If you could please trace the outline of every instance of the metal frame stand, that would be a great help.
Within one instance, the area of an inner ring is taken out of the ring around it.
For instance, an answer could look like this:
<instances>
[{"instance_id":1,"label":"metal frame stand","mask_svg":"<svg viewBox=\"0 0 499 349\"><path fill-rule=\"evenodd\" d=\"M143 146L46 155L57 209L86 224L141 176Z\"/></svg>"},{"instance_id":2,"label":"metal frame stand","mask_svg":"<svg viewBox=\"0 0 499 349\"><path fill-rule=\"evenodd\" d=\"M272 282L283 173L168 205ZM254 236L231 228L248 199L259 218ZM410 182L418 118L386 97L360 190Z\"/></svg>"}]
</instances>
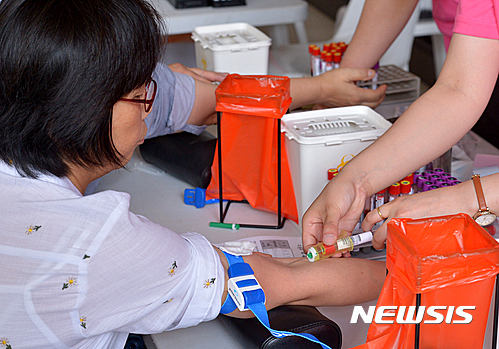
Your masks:
<instances>
[{"instance_id":1,"label":"metal frame stand","mask_svg":"<svg viewBox=\"0 0 499 349\"><path fill-rule=\"evenodd\" d=\"M496 276L495 288L494 309L493 329L492 342L491 349L497 349L497 340L499 320L499 273ZM414 349L419 349L420 343L420 324L416 322L415 327L415 334ZM416 312L421 304L421 294L417 292L416 297ZM390 272L386 269L386 276Z\"/></svg>"},{"instance_id":2,"label":"metal frame stand","mask_svg":"<svg viewBox=\"0 0 499 349\"><path fill-rule=\"evenodd\" d=\"M277 225L263 225L243 223L236 223L242 228L274 229L281 229L284 225L286 218L282 217L281 207L282 203L281 188L281 125L280 119L276 119L277 124L278 160L277 168L278 172L278 198L277 221ZM248 200L239 201L229 200L224 211L223 205L222 164L221 127L221 112L217 112L218 154L219 187L219 206L220 222L223 223L231 203L248 203Z\"/></svg>"}]
</instances>

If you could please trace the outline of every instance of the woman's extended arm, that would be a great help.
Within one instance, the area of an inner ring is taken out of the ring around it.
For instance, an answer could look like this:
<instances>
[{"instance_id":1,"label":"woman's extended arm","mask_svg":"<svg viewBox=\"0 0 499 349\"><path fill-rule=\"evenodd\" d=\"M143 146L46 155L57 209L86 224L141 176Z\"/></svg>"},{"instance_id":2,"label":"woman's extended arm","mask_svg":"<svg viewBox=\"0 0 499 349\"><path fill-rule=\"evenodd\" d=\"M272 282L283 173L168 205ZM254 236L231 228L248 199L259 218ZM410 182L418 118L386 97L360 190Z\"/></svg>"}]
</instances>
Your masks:
<instances>
[{"instance_id":1,"label":"woman's extended arm","mask_svg":"<svg viewBox=\"0 0 499 349\"><path fill-rule=\"evenodd\" d=\"M335 179L331 181L305 214L303 221L303 240L305 249L319 241L323 241L327 244L335 243L339 230L352 231L362 211L366 197L395 182L441 155L451 147L470 129L480 116L489 99L499 72L499 41L454 34L444 66L436 84L413 104L383 136L349 162Z\"/></svg>"},{"instance_id":2,"label":"woman's extended arm","mask_svg":"<svg viewBox=\"0 0 499 349\"><path fill-rule=\"evenodd\" d=\"M305 258L275 258L259 253L253 253L252 255L244 256L244 260L253 268L256 278L265 292L267 310L283 305L307 305L312 306L345 305L356 304L376 299L380 293L386 274L384 262L361 259L327 259L311 263ZM245 318L254 316L250 311L241 312L237 310L228 315L235 317ZM227 271L227 260L221 251L215 248L219 254L223 265ZM223 297L222 304L227 295L227 281Z\"/></svg>"}]
</instances>

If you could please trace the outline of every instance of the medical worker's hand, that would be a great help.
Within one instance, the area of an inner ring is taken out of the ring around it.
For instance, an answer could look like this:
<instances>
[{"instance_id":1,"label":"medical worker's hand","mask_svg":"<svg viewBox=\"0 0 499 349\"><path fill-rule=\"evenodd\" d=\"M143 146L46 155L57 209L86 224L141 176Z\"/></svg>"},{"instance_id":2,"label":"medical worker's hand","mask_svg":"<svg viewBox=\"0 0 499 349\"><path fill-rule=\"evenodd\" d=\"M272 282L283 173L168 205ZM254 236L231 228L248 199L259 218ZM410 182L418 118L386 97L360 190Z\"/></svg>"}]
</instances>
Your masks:
<instances>
[{"instance_id":1,"label":"medical worker's hand","mask_svg":"<svg viewBox=\"0 0 499 349\"><path fill-rule=\"evenodd\" d=\"M365 190L349 176L341 176L341 173L327 185L319 196L309 208L303 217L302 224L302 236L304 251L308 251L309 248L319 242L323 242L327 245L331 245L335 243L340 232L344 230L348 232L352 232L364 209L367 196L367 191Z\"/></svg>"},{"instance_id":2,"label":"medical worker's hand","mask_svg":"<svg viewBox=\"0 0 499 349\"><path fill-rule=\"evenodd\" d=\"M424 218L462 213L466 213L472 217L478 209L474 186L471 180L455 186L442 188L411 195L402 196L380 207L379 214L376 209L368 213L362 223L363 230L371 230L374 224L383 221L382 216L387 219L384 222L376 231L373 238L373 245L375 248L382 249L385 243L387 232L387 224L391 218ZM498 175L492 176L482 177L482 180L488 188L493 188L499 179ZM490 191L489 197L494 206L496 194Z\"/></svg>"},{"instance_id":3,"label":"medical worker's hand","mask_svg":"<svg viewBox=\"0 0 499 349\"><path fill-rule=\"evenodd\" d=\"M179 63L169 64L170 69L175 72L185 74L190 76L196 80L203 82L213 83L214 82L222 82L228 74L226 73L218 73L197 68L189 68Z\"/></svg>"}]
</instances>

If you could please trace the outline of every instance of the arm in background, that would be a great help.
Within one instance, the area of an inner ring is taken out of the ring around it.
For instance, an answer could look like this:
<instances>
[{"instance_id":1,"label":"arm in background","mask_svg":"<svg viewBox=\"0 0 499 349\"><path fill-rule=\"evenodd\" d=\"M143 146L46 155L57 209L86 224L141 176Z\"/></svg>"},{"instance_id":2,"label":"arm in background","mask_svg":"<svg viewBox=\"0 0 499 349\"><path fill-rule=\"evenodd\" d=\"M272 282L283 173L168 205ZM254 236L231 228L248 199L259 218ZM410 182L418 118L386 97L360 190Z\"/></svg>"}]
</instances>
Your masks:
<instances>
[{"instance_id":1,"label":"arm in background","mask_svg":"<svg viewBox=\"0 0 499 349\"><path fill-rule=\"evenodd\" d=\"M379 105L382 101L387 87L383 86L376 90L364 89L356 86L355 82L361 80L370 80L374 75L374 70L366 69L348 68L350 69L336 69L316 77L304 78L290 78L290 92L292 99L291 110L296 109L305 105L316 104L320 104L324 107L338 107L356 105L365 105L373 108ZM216 104L215 95L216 85L210 82L203 81L203 79L193 78L195 89L195 99L187 124L196 125L211 125L216 123L216 117L215 108ZM219 77L219 74L213 75ZM192 73L188 74L192 77Z\"/></svg>"},{"instance_id":2,"label":"arm in background","mask_svg":"<svg viewBox=\"0 0 499 349\"><path fill-rule=\"evenodd\" d=\"M408 21L417 4L418 0L366 0L358 26L355 33L344 54L341 63L340 67L359 67L368 68L373 67L397 37L403 29Z\"/></svg>"},{"instance_id":3,"label":"arm in background","mask_svg":"<svg viewBox=\"0 0 499 349\"><path fill-rule=\"evenodd\" d=\"M499 41L458 34L454 34L444 66L435 85L426 93L413 103L408 109L384 135L349 162L335 179L329 183L303 217L303 239L305 251L317 242L323 241L329 245L334 243L340 230L352 231L362 211L366 197L388 186L436 158L449 149L468 132L480 116L489 99L499 72ZM377 248L382 247L386 234L386 223L378 231L374 236L373 245ZM455 202L448 209L449 214L461 206L463 212L468 212L467 203ZM437 201L430 206L435 208L435 212L443 212ZM440 195L452 194L452 192L441 190ZM372 227L366 222L362 228L367 230ZM468 202L475 202L476 198L467 197ZM398 204L396 199L391 206ZM412 213L408 213L409 217L413 217ZM492 194L499 195L498 191ZM415 210L414 215L419 216Z\"/></svg>"}]
</instances>

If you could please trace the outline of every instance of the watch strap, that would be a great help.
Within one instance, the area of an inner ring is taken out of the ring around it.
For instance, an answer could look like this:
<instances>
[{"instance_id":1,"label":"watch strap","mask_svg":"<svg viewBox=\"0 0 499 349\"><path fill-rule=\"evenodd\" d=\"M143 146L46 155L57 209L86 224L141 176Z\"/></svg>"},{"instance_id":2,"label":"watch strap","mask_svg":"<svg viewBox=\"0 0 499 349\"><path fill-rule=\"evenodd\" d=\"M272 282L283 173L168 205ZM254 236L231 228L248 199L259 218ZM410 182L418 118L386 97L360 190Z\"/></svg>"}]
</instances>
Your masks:
<instances>
[{"instance_id":1,"label":"watch strap","mask_svg":"<svg viewBox=\"0 0 499 349\"><path fill-rule=\"evenodd\" d=\"M472 178L474 185L477 197L479 208L479 212L488 210L485 199L481 183L480 176L481 175L477 174L472 176Z\"/></svg>"}]
</instances>

